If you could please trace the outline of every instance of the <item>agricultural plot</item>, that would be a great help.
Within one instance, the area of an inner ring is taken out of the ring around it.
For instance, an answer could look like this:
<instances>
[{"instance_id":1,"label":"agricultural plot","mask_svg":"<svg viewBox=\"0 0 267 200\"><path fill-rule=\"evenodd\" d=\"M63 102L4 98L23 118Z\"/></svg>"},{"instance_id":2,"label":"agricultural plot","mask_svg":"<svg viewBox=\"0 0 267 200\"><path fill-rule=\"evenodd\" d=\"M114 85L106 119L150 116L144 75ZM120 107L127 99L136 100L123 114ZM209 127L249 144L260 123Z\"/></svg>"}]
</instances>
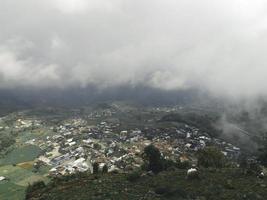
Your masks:
<instances>
[{"instance_id":1,"label":"agricultural plot","mask_svg":"<svg viewBox=\"0 0 267 200\"><path fill-rule=\"evenodd\" d=\"M25 187L20 186L15 184L11 182L6 182L0 183L0 199L3 200L23 200L25 195Z\"/></svg>"},{"instance_id":2,"label":"agricultural plot","mask_svg":"<svg viewBox=\"0 0 267 200\"><path fill-rule=\"evenodd\" d=\"M9 165L21 163L25 162L32 161L36 158L37 158L40 153L41 153L41 149L38 147L33 145L29 145L27 146L19 147L15 149L6 155L4 158L0 159L0 166L3 165Z\"/></svg>"},{"instance_id":3,"label":"agricultural plot","mask_svg":"<svg viewBox=\"0 0 267 200\"><path fill-rule=\"evenodd\" d=\"M15 167L11 165L7 165L7 166L0 167L0 176L4 176L8 178L9 180L9 182L13 182L15 184L22 186L27 186L29 182L30 183L31 183L37 180L43 179L43 177L37 173L34 173L30 170L24 169L20 167L17 166Z\"/></svg>"},{"instance_id":4,"label":"agricultural plot","mask_svg":"<svg viewBox=\"0 0 267 200\"><path fill-rule=\"evenodd\" d=\"M8 178L8 181L3 181L0 185L0 199L3 200L17 199L16 200L24 199L24 194L25 190L28 185L40 180L42 180L46 182L48 182L48 178L44 177L43 175L38 173L34 173L30 170L29 169L21 168L27 166L24 162L22 165L12 166L14 165L8 165L0 167L0 176L4 176L4 177Z\"/></svg>"},{"instance_id":5,"label":"agricultural plot","mask_svg":"<svg viewBox=\"0 0 267 200\"><path fill-rule=\"evenodd\" d=\"M28 130L20 132L18 136L17 137L17 143L19 143L23 144L28 141L36 138L41 139L43 139L47 137L48 136L53 136L54 132L50 130L45 128L37 128L39 129L29 130Z\"/></svg>"}]
</instances>

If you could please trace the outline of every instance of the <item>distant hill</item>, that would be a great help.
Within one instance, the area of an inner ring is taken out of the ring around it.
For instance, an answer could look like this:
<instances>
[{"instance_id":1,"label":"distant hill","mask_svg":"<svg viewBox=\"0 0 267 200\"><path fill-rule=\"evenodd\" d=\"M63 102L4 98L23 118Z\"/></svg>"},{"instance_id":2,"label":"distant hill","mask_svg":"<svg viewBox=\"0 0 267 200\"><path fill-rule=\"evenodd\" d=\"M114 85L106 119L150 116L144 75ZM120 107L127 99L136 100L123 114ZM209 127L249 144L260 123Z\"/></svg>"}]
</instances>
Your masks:
<instances>
[{"instance_id":1,"label":"distant hill","mask_svg":"<svg viewBox=\"0 0 267 200\"><path fill-rule=\"evenodd\" d=\"M1 90L0 93L0 116L8 113L11 112L22 109L29 108L30 106L30 102L27 102L20 98L17 94L10 91L5 90Z\"/></svg>"},{"instance_id":2,"label":"distant hill","mask_svg":"<svg viewBox=\"0 0 267 200\"><path fill-rule=\"evenodd\" d=\"M137 103L145 106L178 105L186 105L196 103L196 101L200 99L198 94L200 93L195 90L167 91L144 87L120 87L104 89L100 90L95 87L89 87L85 88L80 88L58 89L44 89L40 90L34 89L29 89L19 88L7 90L0 90L0 111L4 112L24 108L28 108L44 106L65 107L78 107L103 102L124 101L128 101Z\"/></svg>"}]
</instances>

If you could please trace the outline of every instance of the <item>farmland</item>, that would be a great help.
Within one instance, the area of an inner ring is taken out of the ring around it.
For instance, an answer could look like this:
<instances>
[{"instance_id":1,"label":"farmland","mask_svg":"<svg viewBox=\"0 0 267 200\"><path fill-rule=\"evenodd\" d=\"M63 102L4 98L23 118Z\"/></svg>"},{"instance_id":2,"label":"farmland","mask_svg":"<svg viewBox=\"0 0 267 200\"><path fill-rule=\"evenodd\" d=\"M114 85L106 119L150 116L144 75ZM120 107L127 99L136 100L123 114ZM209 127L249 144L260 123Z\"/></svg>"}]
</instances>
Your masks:
<instances>
[{"instance_id":1,"label":"farmland","mask_svg":"<svg viewBox=\"0 0 267 200\"><path fill-rule=\"evenodd\" d=\"M5 165L16 164L20 163L34 160L39 154L40 154L41 150L39 147L32 145L28 145L30 146L23 146L15 149L6 155L5 158L0 159L0 165Z\"/></svg>"}]
</instances>

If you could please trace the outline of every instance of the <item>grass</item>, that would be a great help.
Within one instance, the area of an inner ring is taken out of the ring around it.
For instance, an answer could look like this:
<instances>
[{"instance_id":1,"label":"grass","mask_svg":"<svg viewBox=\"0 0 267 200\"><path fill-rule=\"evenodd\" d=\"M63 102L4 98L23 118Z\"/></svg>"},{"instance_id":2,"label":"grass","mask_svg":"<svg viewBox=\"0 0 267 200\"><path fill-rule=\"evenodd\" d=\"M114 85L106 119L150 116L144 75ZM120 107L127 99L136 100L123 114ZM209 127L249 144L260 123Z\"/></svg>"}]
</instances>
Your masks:
<instances>
[{"instance_id":1,"label":"grass","mask_svg":"<svg viewBox=\"0 0 267 200\"><path fill-rule=\"evenodd\" d=\"M30 183L31 183L37 180L43 180L48 178L43 177L41 173L34 173L30 170L25 169L18 166L6 165L8 166L4 166L0 167L0 176L2 176L6 177L10 179L9 182L13 182L15 184L23 186L27 186L29 182Z\"/></svg>"},{"instance_id":2,"label":"grass","mask_svg":"<svg viewBox=\"0 0 267 200\"><path fill-rule=\"evenodd\" d=\"M0 166L2 165L6 165L22 163L25 162L32 161L36 158L37 158L40 153L41 153L41 149L39 147L32 145L29 145L25 146L19 147L8 153L4 158L0 159Z\"/></svg>"},{"instance_id":3,"label":"grass","mask_svg":"<svg viewBox=\"0 0 267 200\"><path fill-rule=\"evenodd\" d=\"M190 199L223 200L228 200L232 199L239 200L249 199L247 200L267 199L267 180L258 179L255 175L243 175L239 169L224 169L220 170L201 170L199 180L188 180L186 177L186 171L184 170L169 171L163 172L155 176L142 176L138 179L134 181L127 181L127 174L109 174L96 176L94 175L88 175L78 178L73 178L63 181L51 182L46 188L32 193L32 199L36 200L41 198L53 200L57 200L61 199L68 200L76 199L77 200L98 199L131 200L148 199L155 200L160 199L164 200L171 199L175 200L184 199Z\"/></svg>"},{"instance_id":4,"label":"grass","mask_svg":"<svg viewBox=\"0 0 267 200\"><path fill-rule=\"evenodd\" d=\"M39 127L39 128L32 130L21 131L17 137L17 143L21 143L22 144L30 140L38 138L39 139L44 139L48 136L52 136L54 133L49 129L45 127Z\"/></svg>"},{"instance_id":5,"label":"grass","mask_svg":"<svg viewBox=\"0 0 267 200\"><path fill-rule=\"evenodd\" d=\"M17 185L11 182L6 182L0 183L0 199L3 200L24 200L25 191L25 187Z\"/></svg>"},{"instance_id":6,"label":"grass","mask_svg":"<svg viewBox=\"0 0 267 200\"><path fill-rule=\"evenodd\" d=\"M44 177L41 173L34 173L30 170L23 168L19 165L15 166L9 165L4 166L0 167L0 176L4 176L10 180L6 181L0 182L0 200L20 200L24 199L25 194L25 190L28 185L40 180L44 180L42 181L48 182L48 178ZM25 166L25 163L22 165Z\"/></svg>"}]
</instances>

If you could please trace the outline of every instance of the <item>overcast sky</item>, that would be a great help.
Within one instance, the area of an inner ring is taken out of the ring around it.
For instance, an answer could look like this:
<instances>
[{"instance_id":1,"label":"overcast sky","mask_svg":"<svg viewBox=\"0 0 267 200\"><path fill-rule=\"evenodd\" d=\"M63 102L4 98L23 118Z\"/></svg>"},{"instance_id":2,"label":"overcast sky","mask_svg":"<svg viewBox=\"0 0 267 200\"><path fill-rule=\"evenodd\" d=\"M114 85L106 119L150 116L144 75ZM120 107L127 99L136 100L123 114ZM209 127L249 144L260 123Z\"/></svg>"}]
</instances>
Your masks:
<instances>
[{"instance_id":1,"label":"overcast sky","mask_svg":"<svg viewBox=\"0 0 267 200\"><path fill-rule=\"evenodd\" d=\"M105 87L127 85L133 86L141 85L168 90L200 87L216 94L222 94L226 96L242 96L247 97L263 95L267 95L267 2L262 0L132 0L0 0L0 88L35 87L45 88L50 87L67 88L71 86L81 86L96 85L101 88Z\"/></svg>"}]
</instances>

